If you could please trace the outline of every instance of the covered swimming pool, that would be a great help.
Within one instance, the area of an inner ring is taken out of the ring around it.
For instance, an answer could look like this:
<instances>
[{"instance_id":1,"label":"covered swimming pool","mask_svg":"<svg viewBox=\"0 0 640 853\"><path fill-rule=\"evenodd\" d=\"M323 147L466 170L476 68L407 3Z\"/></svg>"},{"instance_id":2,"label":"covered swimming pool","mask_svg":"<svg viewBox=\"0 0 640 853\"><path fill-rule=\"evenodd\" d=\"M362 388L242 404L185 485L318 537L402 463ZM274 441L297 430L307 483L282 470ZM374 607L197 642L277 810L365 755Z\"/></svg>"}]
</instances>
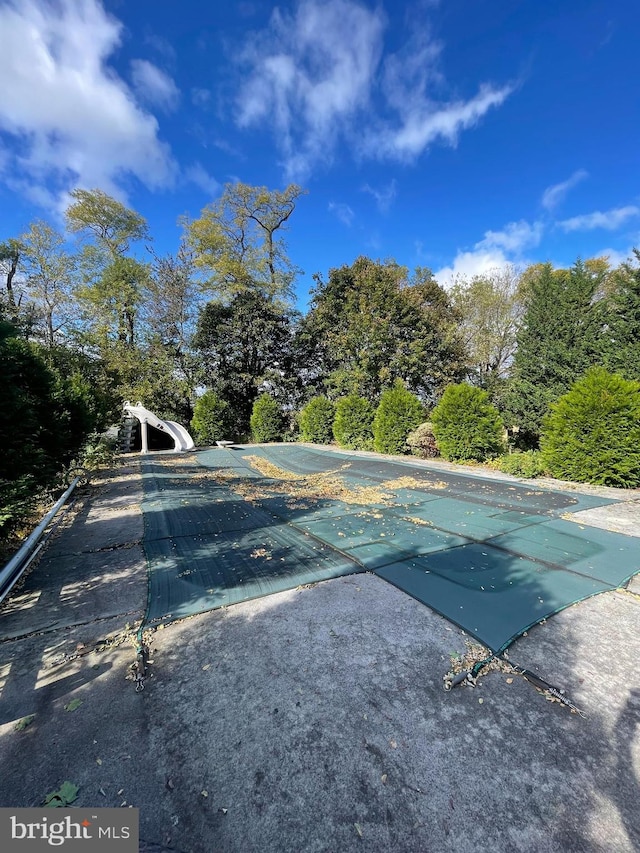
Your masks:
<instances>
[{"instance_id":1,"label":"covered swimming pool","mask_svg":"<svg viewBox=\"0 0 640 853\"><path fill-rule=\"evenodd\" d=\"M638 538L578 524L570 518L576 511L613 503L610 499L445 471L383 457L287 444L210 449L190 456L147 459L143 462L145 547L149 568L149 596L146 623L157 624L268 594L352 573L371 571L435 610L498 654L529 628L576 601L624 585L640 568L640 542Z\"/></svg>"}]
</instances>

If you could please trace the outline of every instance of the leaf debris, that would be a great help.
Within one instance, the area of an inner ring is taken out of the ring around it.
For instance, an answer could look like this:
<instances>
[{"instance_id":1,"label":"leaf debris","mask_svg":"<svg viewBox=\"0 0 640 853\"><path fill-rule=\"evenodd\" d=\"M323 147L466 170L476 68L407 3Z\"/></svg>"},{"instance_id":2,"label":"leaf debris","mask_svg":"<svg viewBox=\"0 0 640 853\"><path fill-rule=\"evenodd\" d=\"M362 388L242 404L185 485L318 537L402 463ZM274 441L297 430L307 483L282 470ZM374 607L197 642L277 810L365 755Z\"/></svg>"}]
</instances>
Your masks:
<instances>
[{"instance_id":1,"label":"leaf debris","mask_svg":"<svg viewBox=\"0 0 640 853\"><path fill-rule=\"evenodd\" d=\"M66 780L57 791L53 791L46 795L44 802L45 807L59 808L64 807L74 802L77 798L79 788L80 787Z\"/></svg>"},{"instance_id":2,"label":"leaf debris","mask_svg":"<svg viewBox=\"0 0 640 853\"><path fill-rule=\"evenodd\" d=\"M20 719L14 726L14 730L18 732L22 731L28 727L35 719L35 714L31 714Z\"/></svg>"}]
</instances>

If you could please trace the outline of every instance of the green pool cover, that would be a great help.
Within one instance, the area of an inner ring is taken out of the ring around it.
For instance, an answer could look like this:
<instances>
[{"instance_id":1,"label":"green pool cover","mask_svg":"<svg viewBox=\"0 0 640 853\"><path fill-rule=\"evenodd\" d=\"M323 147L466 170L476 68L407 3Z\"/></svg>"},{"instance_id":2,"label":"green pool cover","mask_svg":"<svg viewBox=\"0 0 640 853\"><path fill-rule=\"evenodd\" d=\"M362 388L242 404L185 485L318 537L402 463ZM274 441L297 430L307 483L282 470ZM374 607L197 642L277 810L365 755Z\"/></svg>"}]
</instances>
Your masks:
<instances>
[{"instance_id":1,"label":"green pool cover","mask_svg":"<svg viewBox=\"0 0 640 853\"><path fill-rule=\"evenodd\" d=\"M576 601L621 586L640 570L640 539L581 525L569 519L572 512L610 503L607 499L428 469L402 462L337 451L322 451L293 444L208 450L197 455L199 465L149 458L143 463L145 547L150 573L148 622L157 623L322 580L365 570L377 574L449 619L493 651L500 652L528 628ZM369 500L360 503L313 494L301 495L283 479L265 477L247 460L253 455L296 475L332 474L351 490L374 487Z\"/></svg>"},{"instance_id":2,"label":"green pool cover","mask_svg":"<svg viewBox=\"0 0 640 853\"><path fill-rule=\"evenodd\" d=\"M144 546L149 568L149 594L146 622L151 623L170 621L200 612L362 570L357 563L324 543L306 535L271 513L237 496L230 485L217 486L198 476L204 470L198 466L180 466L170 470L165 464L149 461L143 465L144 496L142 505L144 522ZM243 465L243 480L252 475Z\"/></svg>"}]
</instances>

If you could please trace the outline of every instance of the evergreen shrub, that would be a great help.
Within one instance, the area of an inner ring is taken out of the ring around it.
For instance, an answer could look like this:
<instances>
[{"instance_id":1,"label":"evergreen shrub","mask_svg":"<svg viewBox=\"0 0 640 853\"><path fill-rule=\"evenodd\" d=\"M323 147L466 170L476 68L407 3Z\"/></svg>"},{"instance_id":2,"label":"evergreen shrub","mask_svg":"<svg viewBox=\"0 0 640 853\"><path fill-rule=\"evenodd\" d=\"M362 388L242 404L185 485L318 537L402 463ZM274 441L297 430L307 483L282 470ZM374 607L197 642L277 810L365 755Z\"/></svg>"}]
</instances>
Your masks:
<instances>
[{"instance_id":1,"label":"evergreen shrub","mask_svg":"<svg viewBox=\"0 0 640 853\"><path fill-rule=\"evenodd\" d=\"M4 321L0 312L0 362L2 374L0 385L0 436L2 440L2 452L0 456L0 549L4 538L12 535L29 517L39 499L49 488L57 485L58 476L79 452L89 432L97 427L98 419L91 410L92 395L90 386L77 382L74 372L57 369L51 352L18 336L19 332L13 325Z\"/></svg>"},{"instance_id":2,"label":"evergreen shrub","mask_svg":"<svg viewBox=\"0 0 640 853\"><path fill-rule=\"evenodd\" d=\"M433 458L438 457L439 453L432 425L429 421L419 425L416 429L409 433L407 440L407 444L410 449L412 454L421 458Z\"/></svg>"},{"instance_id":3,"label":"evergreen shrub","mask_svg":"<svg viewBox=\"0 0 640 853\"><path fill-rule=\"evenodd\" d=\"M335 404L324 396L316 396L301 411L299 416L300 432L300 440L321 444L330 444L333 439L332 427L335 414Z\"/></svg>"},{"instance_id":4,"label":"evergreen shrub","mask_svg":"<svg viewBox=\"0 0 640 853\"><path fill-rule=\"evenodd\" d=\"M9 554L4 555L3 539L9 540L11 534L24 523L35 512L40 494L39 487L34 475L25 475L14 481L0 479L0 534L0 559L3 563Z\"/></svg>"},{"instance_id":5,"label":"evergreen shrub","mask_svg":"<svg viewBox=\"0 0 640 853\"><path fill-rule=\"evenodd\" d=\"M424 420L424 409L418 398L408 390L400 380L396 380L393 387L382 392L373 423L374 449L379 452L393 454L402 454L407 452L407 436Z\"/></svg>"},{"instance_id":6,"label":"evergreen shrub","mask_svg":"<svg viewBox=\"0 0 640 853\"><path fill-rule=\"evenodd\" d=\"M336 405L335 418L333 424L333 435L338 444L345 448L357 450L373 450L373 422L375 414L375 409L371 402L365 398L354 394L339 399Z\"/></svg>"},{"instance_id":7,"label":"evergreen shrub","mask_svg":"<svg viewBox=\"0 0 640 853\"><path fill-rule=\"evenodd\" d=\"M558 478L609 486L630 487L640 486L640 383L625 379L600 367L593 367L569 391L551 406L551 411L544 420L541 447L543 458L552 475Z\"/></svg>"},{"instance_id":8,"label":"evergreen shrub","mask_svg":"<svg viewBox=\"0 0 640 853\"><path fill-rule=\"evenodd\" d=\"M283 416L279 405L268 393L264 393L256 399L253 405L250 421L251 432L253 440L258 443L272 442L281 440L283 432Z\"/></svg>"},{"instance_id":9,"label":"evergreen shrub","mask_svg":"<svg viewBox=\"0 0 640 853\"><path fill-rule=\"evenodd\" d=\"M431 421L439 450L446 459L454 461L469 460L483 461L499 454L505 449L504 428L499 412L490 401L487 392L465 383L448 386L431 416Z\"/></svg>"},{"instance_id":10,"label":"evergreen shrub","mask_svg":"<svg viewBox=\"0 0 640 853\"><path fill-rule=\"evenodd\" d=\"M196 402L194 409L194 414L191 422L195 443L199 445L210 445L217 441L230 439L229 429L231 420L228 402L221 399L219 395L212 391L206 391Z\"/></svg>"}]
</instances>

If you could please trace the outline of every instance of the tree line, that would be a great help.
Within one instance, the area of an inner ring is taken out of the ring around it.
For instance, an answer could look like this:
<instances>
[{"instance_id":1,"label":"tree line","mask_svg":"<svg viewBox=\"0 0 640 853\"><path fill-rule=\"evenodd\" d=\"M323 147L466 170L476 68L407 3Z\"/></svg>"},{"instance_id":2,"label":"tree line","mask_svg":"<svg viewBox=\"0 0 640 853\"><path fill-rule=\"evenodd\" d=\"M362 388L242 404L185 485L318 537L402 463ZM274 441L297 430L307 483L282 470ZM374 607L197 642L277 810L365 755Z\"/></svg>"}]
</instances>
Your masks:
<instances>
[{"instance_id":1,"label":"tree line","mask_svg":"<svg viewBox=\"0 0 640 853\"><path fill-rule=\"evenodd\" d=\"M0 465L0 504L19 482L27 489L50 479L52 471L69 461L88 434L118 420L124 399L140 400L163 417L194 425L202 441L212 439L212 423L223 437L238 440L251 435L251 417L257 400L265 395L277 406L284 438L295 438L300 429L299 413L313 398L324 397L334 406L348 398L375 410L382 394L400 385L418 399L427 417L450 386L464 382L485 392L511 433L513 445L522 450L537 449L548 410L595 364L627 380L640 381L640 254L613 269L605 259L578 260L567 270L539 263L522 270L511 268L457 281L446 291L427 268L408 269L395 261L361 257L315 278L308 311L303 315L294 308L293 289L299 271L288 256L285 235L305 190L293 184L280 191L238 183L226 185L219 199L206 206L197 218L182 218L180 246L175 254L157 255L144 217L100 190L75 189L65 214L65 234L40 220L0 244L0 348L4 382L0 394L0 431L7 451Z\"/></svg>"}]
</instances>

